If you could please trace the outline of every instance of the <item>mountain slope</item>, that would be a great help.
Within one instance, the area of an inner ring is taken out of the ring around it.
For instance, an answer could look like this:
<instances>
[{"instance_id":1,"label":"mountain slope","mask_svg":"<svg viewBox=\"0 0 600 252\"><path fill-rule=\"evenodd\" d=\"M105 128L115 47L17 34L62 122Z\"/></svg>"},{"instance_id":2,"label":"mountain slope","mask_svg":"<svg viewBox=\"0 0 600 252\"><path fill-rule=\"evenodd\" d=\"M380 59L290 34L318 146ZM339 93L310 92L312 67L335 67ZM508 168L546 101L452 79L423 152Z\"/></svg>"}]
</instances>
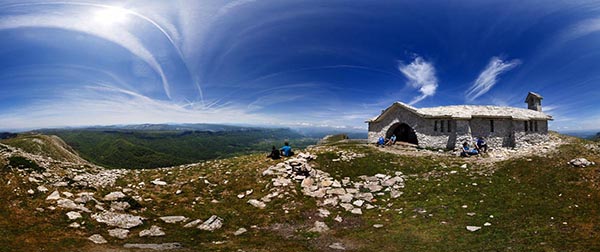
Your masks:
<instances>
[{"instance_id":1,"label":"mountain slope","mask_svg":"<svg viewBox=\"0 0 600 252\"><path fill-rule=\"evenodd\" d=\"M494 156L503 150L492 150L488 156L461 158L452 153L413 149L397 146L381 148L350 141L335 141L307 149L314 157L302 162L299 155L291 159L271 160L258 153L162 169L130 170L93 170L86 168L48 168L49 176L40 176L34 172L5 171L0 178L0 207L0 251L138 251L126 248L124 244L147 244L178 243L181 251L329 251L342 247L347 251L594 251L600 250L600 217L600 179L598 166L576 168L568 164L569 160L580 157L600 163L600 149L597 143L563 137L558 147L538 146L526 156L514 153L504 161L495 161ZM107 212L143 217L142 223L137 226L126 228L130 232L122 239L111 237L110 231L116 228L100 222L95 217ZM307 178L290 175L286 166L308 164L314 172ZM76 202L74 207L84 207L90 211L62 208L58 201L45 199L55 191L60 192L61 202ZM141 237L140 232L157 226L166 234L156 237ZM114 181L101 186L80 183L95 174L100 179ZM200 229L200 223L210 219L221 221L210 231ZM94 244L86 238L94 234L105 237L108 244ZM184 216L186 221L169 223L159 217ZM66 215L70 211L79 212L83 217L70 221ZM15 153L0 149L0 156L4 157ZM195 220L200 222L189 229L183 226ZM107 196L125 194L122 200ZM38 186L48 187L48 191L39 191ZM71 228L74 222L82 227Z\"/></svg>"},{"instance_id":2,"label":"mountain slope","mask_svg":"<svg viewBox=\"0 0 600 252\"><path fill-rule=\"evenodd\" d=\"M90 129L64 130L52 130L47 132L57 135L79 152L83 157L97 164L113 168L153 168L177 165L256 152L268 152L273 145L279 147L285 140L289 140L294 147L302 148L315 143L317 139L308 139L299 134L287 129L249 128L229 128L223 131L156 130L152 126L152 130L144 129L114 129L110 130Z\"/></svg>"},{"instance_id":3,"label":"mountain slope","mask_svg":"<svg viewBox=\"0 0 600 252\"><path fill-rule=\"evenodd\" d=\"M26 152L37 155L48 157L50 157L55 160L72 162L77 163L87 162L79 156L75 150L74 150L60 138L52 135L30 134L22 134L17 137L1 140L0 142L14 147L19 148Z\"/></svg>"}]
</instances>

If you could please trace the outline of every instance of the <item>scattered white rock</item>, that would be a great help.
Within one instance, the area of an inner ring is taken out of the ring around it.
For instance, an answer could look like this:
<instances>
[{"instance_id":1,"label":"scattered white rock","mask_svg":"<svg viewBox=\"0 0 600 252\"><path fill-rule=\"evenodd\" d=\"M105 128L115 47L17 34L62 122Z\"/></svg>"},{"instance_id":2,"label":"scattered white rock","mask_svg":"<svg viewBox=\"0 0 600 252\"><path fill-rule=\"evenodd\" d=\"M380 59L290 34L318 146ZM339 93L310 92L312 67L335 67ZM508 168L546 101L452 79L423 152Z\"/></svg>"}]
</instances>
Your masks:
<instances>
[{"instance_id":1,"label":"scattered white rock","mask_svg":"<svg viewBox=\"0 0 600 252\"><path fill-rule=\"evenodd\" d=\"M249 204L260 209L264 209L266 206L267 205L263 202L255 199L252 199L248 201Z\"/></svg>"},{"instance_id":2,"label":"scattered white rock","mask_svg":"<svg viewBox=\"0 0 600 252\"><path fill-rule=\"evenodd\" d=\"M35 194L35 191L31 189L30 189L26 191L28 192L27 193L31 195Z\"/></svg>"},{"instance_id":3,"label":"scattered white rock","mask_svg":"<svg viewBox=\"0 0 600 252\"><path fill-rule=\"evenodd\" d=\"M103 200L108 201L113 201L126 197L126 196L123 192L119 191L114 191L116 192L112 192L104 196Z\"/></svg>"},{"instance_id":4,"label":"scattered white rock","mask_svg":"<svg viewBox=\"0 0 600 252\"><path fill-rule=\"evenodd\" d=\"M41 185L37 187L37 189L38 191L43 193L48 192L48 189L44 186Z\"/></svg>"},{"instance_id":5,"label":"scattered white rock","mask_svg":"<svg viewBox=\"0 0 600 252\"><path fill-rule=\"evenodd\" d=\"M156 180L151 181L152 184L162 186L167 185L167 182L159 180L160 179L156 179Z\"/></svg>"},{"instance_id":6,"label":"scattered white rock","mask_svg":"<svg viewBox=\"0 0 600 252\"><path fill-rule=\"evenodd\" d=\"M78 228L82 225L78 224L80 223L75 222L71 223L68 227L74 228Z\"/></svg>"},{"instance_id":7,"label":"scattered white rock","mask_svg":"<svg viewBox=\"0 0 600 252\"><path fill-rule=\"evenodd\" d=\"M374 224L373 227L376 228L380 228L384 226L383 224Z\"/></svg>"},{"instance_id":8,"label":"scattered white rock","mask_svg":"<svg viewBox=\"0 0 600 252\"><path fill-rule=\"evenodd\" d=\"M82 218L82 216L79 212L71 211L69 212L66 213L66 214L69 220L74 220L80 218Z\"/></svg>"},{"instance_id":9,"label":"scattered white rock","mask_svg":"<svg viewBox=\"0 0 600 252\"><path fill-rule=\"evenodd\" d=\"M591 166L595 165L595 163L587 160L588 159L582 158L576 158L569 161L569 164L575 167L579 167L583 168L584 167Z\"/></svg>"},{"instance_id":10,"label":"scattered white rock","mask_svg":"<svg viewBox=\"0 0 600 252\"><path fill-rule=\"evenodd\" d=\"M324 218L328 217L330 215L330 211L326 210L328 209L321 208L317 210L319 211L318 216Z\"/></svg>"},{"instance_id":11,"label":"scattered white rock","mask_svg":"<svg viewBox=\"0 0 600 252\"><path fill-rule=\"evenodd\" d=\"M177 195L181 194L182 192L182 190L178 190L174 193Z\"/></svg>"},{"instance_id":12,"label":"scattered white rock","mask_svg":"<svg viewBox=\"0 0 600 252\"><path fill-rule=\"evenodd\" d=\"M330 230L330 228L323 222L319 221L315 221L314 225L315 226L308 230L310 232L317 232L319 233L324 232Z\"/></svg>"},{"instance_id":13,"label":"scattered white rock","mask_svg":"<svg viewBox=\"0 0 600 252\"><path fill-rule=\"evenodd\" d=\"M491 226L492 224L488 222L486 222L482 225L487 226Z\"/></svg>"},{"instance_id":14,"label":"scattered white rock","mask_svg":"<svg viewBox=\"0 0 600 252\"><path fill-rule=\"evenodd\" d=\"M357 200L352 203L352 204L358 207L362 207L363 203L364 205L364 200Z\"/></svg>"},{"instance_id":15,"label":"scattered white rock","mask_svg":"<svg viewBox=\"0 0 600 252\"><path fill-rule=\"evenodd\" d=\"M141 237L150 236L154 237L159 236L164 236L165 234L165 232L161 230L161 228L155 225L152 225L150 229L148 229L140 231L139 236Z\"/></svg>"},{"instance_id":16,"label":"scattered white rock","mask_svg":"<svg viewBox=\"0 0 600 252\"><path fill-rule=\"evenodd\" d=\"M196 228L203 230L210 231L212 231L211 232L217 229L220 229L222 226L223 219L215 215L213 215L203 223Z\"/></svg>"},{"instance_id":17,"label":"scattered white rock","mask_svg":"<svg viewBox=\"0 0 600 252\"><path fill-rule=\"evenodd\" d=\"M120 239L126 239L130 231L126 229L116 228L117 229L112 229L108 230L109 236L114 237Z\"/></svg>"},{"instance_id":18,"label":"scattered white rock","mask_svg":"<svg viewBox=\"0 0 600 252\"><path fill-rule=\"evenodd\" d=\"M341 223L343 220L344 219L340 216L338 215L333 219L336 221Z\"/></svg>"},{"instance_id":19,"label":"scattered white rock","mask_svg":"<svg viewBox=\"0 0 600 252\"><path fill-rule=\"evenodd\" d=\"M88 237L88 239L96 244L103 244L107 243L106 239L99 234L95 234Z\"/></svg>"},{"instance_id":20,"label":"scattered white rock","mask_svg":"<svg viewBox=\"0 0 600 252\"><path fill-rule=\"evenodd\" d=\"M74 203L72 200L68 199L60 198L61 199L57 200L57 206L61 208L68 209L79 210L90 213L91 211L83 205Z\"/></svg>"},{"instance_id":21,"label":"scattered white rock","mask_svg":"<svg viewBox=\"0 0 600 252\"><path fill-rule=\"evenodd\" d=\"M467 164L464 164L460 166L460 168L465 169L467 168Z\"/></svg>"},{"instance_id":22,"label":"scattered white rock","mask_svg":"<svg viewBox=\"0 0 600 252\"><path fill-rule=\"evenodd\" d=\"M355 208L354 207L352 204L346 203L340 203L340 206L346 210L347 211L349 211Z\"/></svg>"},{"instance_id":23,"label":"scattered white rock","mask_svg":"<svg viewBox=\"0 0 600 252\"><path fill-rule=\"evenodd\" d=\"M350 211L352 214L362 215L362 210L359 208L355 208Z\"/></svg>"},{"instance_id":24,"label":"scattered white rock","mask_svg":"<svg viewBox=\"0 0 600 252\"><path fill-rule=\"evenodd\" d=\"M337 250L345 250L345 248L341 243L337 242L336 243L332 243L332 244L328 246L329 248Z\"/></svg>"},{"instance_id":25,"label":"scattered white rock","mask_svg":"<svg viewBox=\"0 0 600 252\"><path fill-rule=\"evenodd\" d=\"M164 216L159 218L166 223L173 223L184 222L188 220L188 218L184 216Z\"/></svg>"},{"instance_id":26,"label":"scattered white rock","mask_svg":"<svg viewBox=\"0 0 600 252\"><path fill-rule=\"evenodd\" d=\"M59 191L55 191L53 192L48 196L47 196L46 200L50 201L51 200L57 200L61 198L60 195Z\"/></svg>"},{"instance_id":27,"label":"scattered white rock","mask_svg":"<svg viewBox=\"0 0 600 252\"><path fill-rule=\"evenodd\" d=\"M190 222L185 225L184 224L184 228L189 228L197 226L203 221L199 219L197 219L195 220Z\"/></svg>"},{"instance_id":28,"label":"scattered white rock","mask_svg":"<svg viewBox=\"0 0 600 252\"><path fill-rule=\"evenodd\" d=\"M403 192L393 189L390 192L390 197L394 199L400 197L403 193Z\"/></svg>"},{"instance_id":29,"label":"scattered white rock","mask_svg":"<svg viewBox=\"0 0 600 252\"><path fill-rule=\"evenodd\" d=\"M466 229L469 231L473 232L477 231L481 229L481 227L477 226L466 226Z\"/></svg>"},{"instance_id":30,"label":"scattered white rock","mask_svg":"<svg viewBox=\"0 0 600 252\"><path fill-rule=\"evenodd\" d=\"M90 217L98 222L108 224L106 225L127 229L138 226L143 224L142 217L128 214L111 212L112 211L107 211L100 213L95 213Z\"/></svg>"},{"instance_id":31,"label":"scattered white rock","mask_svg":"<svg viewBox=\"0 0 600 252\"><path fill-rule=\"evenodd\" d=\"M233 233L235 234L233 235L238 236L247 232L247 229L243 228L239 228L238 230Z\"/></svg>"},{"instance_id":32,"label":"scattered white rock","mask_svg":"<svg viewBox=\"0 0 600 252\"><path fill-rule=\"evenodd\" d=\"M111 211L125 211L125 210L130 208L130 204L128 202L114 201L116 202L112 202L110 206Z\"/></svg>"},{"instance_id":33,"label":"scattered white rock","mask_svg":"<svg viewBox=\"0 0 600 252\"><path fill-rule=\"evenodd\" d=\"M129 244L124 244L124 246L122 247L129 249L129 248L138 249L142 249L146 251L149 250L157 250L155 251L169 250L178 249L182 247L180 243L172 243L152 244L131 244L127 243Z\"/></svg>"},{"instance_id":34,"label":"scattered white rock","mask_svg":"<svg viewBox=\"0 0 600 252\"><path fill-rule=\"evenodd\" d=\"M353 199L353 195L351 194L342 194L344 195L339 195L338 197L340 201L344 203L348 203L352 201Z\"/></svg>"}]
</instances>

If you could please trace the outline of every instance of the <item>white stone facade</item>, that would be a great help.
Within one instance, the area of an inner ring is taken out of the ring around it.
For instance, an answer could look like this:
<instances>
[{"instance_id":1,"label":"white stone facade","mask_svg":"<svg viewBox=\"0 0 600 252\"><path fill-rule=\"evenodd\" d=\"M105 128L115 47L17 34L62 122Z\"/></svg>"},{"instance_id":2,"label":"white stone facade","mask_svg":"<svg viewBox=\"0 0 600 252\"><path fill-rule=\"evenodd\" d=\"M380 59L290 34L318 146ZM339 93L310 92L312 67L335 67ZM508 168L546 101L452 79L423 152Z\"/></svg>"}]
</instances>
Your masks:
<instances>
[{"instance_id":1,"label":"white stone facade","mask_svg":"<svg viewBox=\"0 0 600 252\"><path fill-rule=\"evenodd\" d=\"M448 149L460 148L465 141L472 143L478 137L484 137L490 147L518 147L524 144L535 144L548 140L548 120L552 120L552 117L540 111L508 107L484 106L452 106L418 109L397 101L377 117L368 121L369 127L368 138L370 143L376 143L380 136L388 138L394 133L399 141L414 143L421 147Z\"/></svg>"}]
</instances>

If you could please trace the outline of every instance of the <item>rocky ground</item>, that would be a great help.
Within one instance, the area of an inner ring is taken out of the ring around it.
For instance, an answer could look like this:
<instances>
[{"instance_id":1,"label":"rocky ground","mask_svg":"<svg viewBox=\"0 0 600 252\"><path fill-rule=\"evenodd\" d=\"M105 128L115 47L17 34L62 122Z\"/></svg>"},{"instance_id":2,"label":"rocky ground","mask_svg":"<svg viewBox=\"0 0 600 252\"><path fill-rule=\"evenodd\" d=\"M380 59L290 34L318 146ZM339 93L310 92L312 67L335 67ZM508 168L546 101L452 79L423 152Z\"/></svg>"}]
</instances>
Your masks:
<instances>
[{"instance_id":1,"label":"rocky ground","mask_svg":"<svg viewBox=\"0 0 600 252\"><path fill-rule=\"evenodd\" d=\"M52 223L51 231L63 235L54 246L75 248L82 251L178 250L188 251L205 250L252 251L275 250L292 251L305 250L328 251L334 250L395 251L400 246L414 249L410 243L401 245L392 240L409 241L417 238L417 247L428 243L417 236L441 242L443 234L452 231L451 240L477 232L494 237L494 229L511 234L516 234L502 222L509 223L507 213L522 214L509 206L499 205L497 201L506 196L497 194L499 189L513 191L513 181L524 179L504 170L509 162L523 162L509 167L521 166L545 160L552 162L562 146L574 140L555 136L552 141L525 149L495 149L480 157L460 158L454 153L396 147L379 148L353 143L319 145L298 153L295 157L278 160L268 160L261 154L158 169L126 170L108 170L78 159L67 161L30 153L4 144L0 144L0 154L4 163L10 163L11 157L23 157L38 164L38 168L6 166L3 190L10 189L10 200L19 199L20 205L11 205L0 212L10 214L23 204L29 208L18 212L34 216L38 222ZM559 162L567 169L585 168L594 169L598 156L596 144L587 144L590 155L575 156ZM552 213L550 230L567 228L572 220L558 213ZM584 200L570 199L569 208L589 208ZM597 183L593 170L588 170L582 177ZM23 248L35 247L36 239L24 239ZM459 250L470 247L459 238L456 243ZM506 178L510 181L511 185L492 187ZM597 191L590 191L589 201L600 196ZM19 244L10 242L4 247L19 248ZM534 246L558 244L547 241ZM532 193L520 188L514 193ZM599 232L591 230L592 239ZM481 244L475 248L488 248ZM538 231L548 232L547 227Z\"/></svg>"}]
</instances>

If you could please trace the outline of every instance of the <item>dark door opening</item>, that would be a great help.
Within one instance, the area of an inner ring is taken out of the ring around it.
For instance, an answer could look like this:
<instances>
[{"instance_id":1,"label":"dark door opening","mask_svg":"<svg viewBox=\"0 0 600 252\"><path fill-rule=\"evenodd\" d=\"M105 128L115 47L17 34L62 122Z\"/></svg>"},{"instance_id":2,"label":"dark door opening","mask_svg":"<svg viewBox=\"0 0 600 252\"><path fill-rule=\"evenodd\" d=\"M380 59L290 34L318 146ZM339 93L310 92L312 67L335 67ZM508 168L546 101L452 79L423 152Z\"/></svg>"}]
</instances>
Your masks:
<instances>
[{"instance_id":1,"label":"dark door opening","mask_svg":"<svg viewBox=\"0 0 600 252\"><path fill-rule=\"evenodd\" d=\"M392 135L396 135L397 141L410 143L413 144L418 145L418 140L415 131L408 125L404 123L400 123L402 124L397 124L391 127L388 131L387 138L391 137Z\"/></svg>"}]
</instances>

